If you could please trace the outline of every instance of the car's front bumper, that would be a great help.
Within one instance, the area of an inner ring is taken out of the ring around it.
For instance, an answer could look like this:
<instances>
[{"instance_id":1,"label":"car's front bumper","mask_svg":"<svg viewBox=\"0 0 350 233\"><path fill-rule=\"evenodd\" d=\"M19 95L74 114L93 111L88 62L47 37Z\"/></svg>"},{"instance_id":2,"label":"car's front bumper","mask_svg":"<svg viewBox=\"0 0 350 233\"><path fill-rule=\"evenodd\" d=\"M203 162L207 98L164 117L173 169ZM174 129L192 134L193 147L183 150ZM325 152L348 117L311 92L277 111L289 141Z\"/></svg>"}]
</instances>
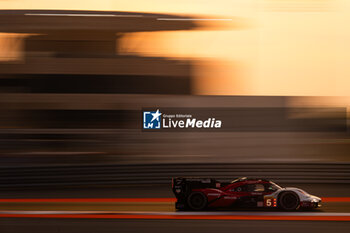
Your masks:
<instances>
[{"instance_id":1,"label":"car's front bumper","mask_svg":"<svg viewBox=\"0 0 350 233\"><path fill-rule=\"evenodd\" d=\"M321 200L316 200L318 201L304 201L300 203L300 206L303 208L319 208L323 205L322 204Z\"/></svg>"}]
</instances>

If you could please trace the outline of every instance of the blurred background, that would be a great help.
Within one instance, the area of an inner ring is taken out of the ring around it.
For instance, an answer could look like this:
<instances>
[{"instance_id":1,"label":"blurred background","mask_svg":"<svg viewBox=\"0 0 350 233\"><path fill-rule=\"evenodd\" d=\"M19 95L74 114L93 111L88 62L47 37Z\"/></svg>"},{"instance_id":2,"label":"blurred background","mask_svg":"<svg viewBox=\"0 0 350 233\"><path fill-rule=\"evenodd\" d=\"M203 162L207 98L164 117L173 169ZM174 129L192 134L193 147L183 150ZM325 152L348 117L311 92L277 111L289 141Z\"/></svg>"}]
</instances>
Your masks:
<instances>
[{"instance_id":1,"label":"blurred background","mask_svg":"<svg viewBox=\"0 0 350 233\"><path fill-rule=\"evenodd\" d=\"M285 183L315 182L320 183L350 183L350 139L347 130L318 132L262 131L254 128L248 132L169 132L149 133L141 131L141 112L142 107L155 108L196 108L200 107L243 108L342 108L346 115L350 100L350 68L348 64L350 51L350 28L346 26L350 16L350 2L345 0L228 0L210 1L202 0L186 1L148 0L116 1L110 0L82 1L0 0L0 164L2 173L0 187L29 187L57 185L141 184L169 184L171 176L211 176L226 179L242 176L261 176ZM332 114L309 113L305 114L288 114L289 118L310 119L345 117ZM254 116L257 120L263 118L257 109ZM268 123L274 116L263 116ZM349 123L344 119L345 127Z\"/></svg>"}]
</instances>

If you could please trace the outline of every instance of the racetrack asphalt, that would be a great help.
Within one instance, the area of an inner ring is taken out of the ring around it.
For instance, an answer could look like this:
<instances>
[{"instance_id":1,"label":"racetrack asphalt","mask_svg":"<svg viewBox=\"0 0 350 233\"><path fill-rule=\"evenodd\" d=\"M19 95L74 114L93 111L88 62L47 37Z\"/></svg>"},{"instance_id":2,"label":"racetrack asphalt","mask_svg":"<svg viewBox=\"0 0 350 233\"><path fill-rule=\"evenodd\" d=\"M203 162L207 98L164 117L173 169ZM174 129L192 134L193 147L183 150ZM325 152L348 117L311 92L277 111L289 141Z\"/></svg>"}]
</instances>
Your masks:
<instances>
[{"instance_id":1,"label":"racetrack asphalt","mask_svg":"<svg viewBox=\"0 0 350 233\"><path fill-rule=\"evenodd\" d=\"M286 212L275 210L257 209L241 210L243 209L194 212L175 211L172 194L169 186L143 186L103 187L90 189L86 188L46 189L34 190L30 189L16 190L2 190L0 196L0 233L36 232L120 232L159 232L216 232L220 230L239 232L330 232L337 228L337 233L344 232L350 232L350 190L349 185L331 185L323 184L307 185L306 188L296 184L295 187L300 187L313 194L323 197L324 201L322 208L309 211Z\"/></svg>"},{"instance_id":2,"label":"racetrack asphalt","mask_svg":"<svg viewBox=\"0 0 350 233\"><path fill-rule=\"evenodd\" d=\"M249 233L327 233L331 232L344 233L348 233L350 228L350 222L324 221L266 221L262 220L258 221L252 220L184 220L180 219L176 220L158 219L68 219L23 218L0 218L0 232L4 233L91 233L167 233L177 233L181 232L198 233L214 233L218 232Z\"/></svg>"}]
</instances>

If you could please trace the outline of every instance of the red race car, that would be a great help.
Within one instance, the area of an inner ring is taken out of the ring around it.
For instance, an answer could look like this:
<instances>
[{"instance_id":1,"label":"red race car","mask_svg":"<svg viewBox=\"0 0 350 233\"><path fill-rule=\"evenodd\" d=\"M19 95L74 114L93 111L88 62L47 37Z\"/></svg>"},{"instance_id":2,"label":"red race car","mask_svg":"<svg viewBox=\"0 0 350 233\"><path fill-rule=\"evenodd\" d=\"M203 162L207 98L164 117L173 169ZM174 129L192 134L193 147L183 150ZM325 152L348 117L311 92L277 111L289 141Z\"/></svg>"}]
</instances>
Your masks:
<instances>
[{"instance_id":1,"label":"red race car","mask_svg":"<svg viewBox=\"0 0 350 233\"><path fill-rule=\"evenodd\" d=\"M181 177L172 179L172 188L177 200L175 207L179 210L202 210L208 208L218 208L249 207L257 207L278 208L289 211L301 208L316 208L321 207L321 198L311 195L301 189L286 187L288 188L283 188L268 180L263 179L239 178L229 183L223 183L211 178L184 178Z\"/></svg>"}]
</instances>

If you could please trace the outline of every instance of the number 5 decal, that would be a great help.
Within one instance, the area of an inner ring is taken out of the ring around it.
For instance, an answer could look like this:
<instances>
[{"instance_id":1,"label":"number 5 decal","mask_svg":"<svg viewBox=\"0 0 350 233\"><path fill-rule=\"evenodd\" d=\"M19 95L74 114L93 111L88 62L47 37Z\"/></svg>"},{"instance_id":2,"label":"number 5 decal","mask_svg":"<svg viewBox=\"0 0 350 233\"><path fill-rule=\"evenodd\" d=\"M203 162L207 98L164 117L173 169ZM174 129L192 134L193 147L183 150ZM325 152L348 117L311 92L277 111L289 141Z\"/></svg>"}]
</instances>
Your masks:
<instances>
[{"instance_id":1,"label":"number 5 decal","mask_svg":"<svg viewBox=\"0 0 350 233\"><path fill-rule=\"evenodd\" d=\"M267 198L265 202L266 204L266 206L270 207L272 204L272 202L270 198Z\"/></svg>"},{"instance_id":2,"label":"number 5 decal","mask_svg":"<svg viewBox=\"0 0 350 233\"><path fill-rule=\"evenodd\" d=\"M264 206L269 207L276 207L276 200L272 197L264 197Z\"/></svg>"}]
</instances>

